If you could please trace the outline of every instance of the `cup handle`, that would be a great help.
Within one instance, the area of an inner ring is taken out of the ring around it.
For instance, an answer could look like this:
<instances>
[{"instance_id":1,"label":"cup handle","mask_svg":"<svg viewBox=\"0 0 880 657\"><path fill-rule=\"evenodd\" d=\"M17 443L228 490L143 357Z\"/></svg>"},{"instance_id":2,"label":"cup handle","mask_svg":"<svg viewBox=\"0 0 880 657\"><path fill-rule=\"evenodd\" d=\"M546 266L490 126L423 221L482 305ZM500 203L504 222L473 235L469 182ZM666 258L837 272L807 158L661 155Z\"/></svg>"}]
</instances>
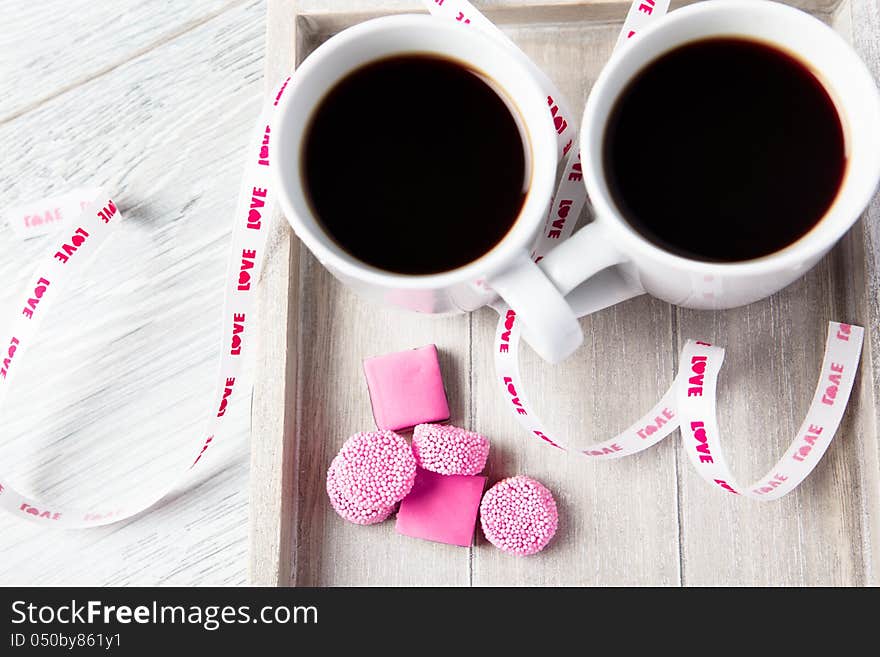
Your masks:
<instances>
[{"instance_id":1,"label":"cup handle","mask_svg":"<svg viewBox=\"0 0 880 657\"><path fill-rule=\"evenodd\" d=\"M640 284L624 274L619 267L612 266L600 271L581 284L566 296L567 301L577 317L583 317L599 311L645 293Z\"/></svg>"},{"instance_id":2,"label":"cup handle","mask_svg":"<svg viewBox=\"0 0 880 657\"><path fill-rule=\"evenodd\" d=\"M543 359L551 363L560 362L576 350L583 341L583 334L576 316L560 292L532 260L526 251L522 251L508 269L490 279L489 284L517 314L523 326L523 337Z\"/></svg>"},{"instance_id":3,"label":"cup handle","mask_svg":"<svg viewBox=\"0 0 880 657\"><path fill-rule=\"evenodd\" d=\"M594 221L579 230L569 238L554 248L540 262L539 267L563 295L567 295L598 272L611 266L624 262L626 258L612 243L603 224Z\"/></svg>"}]
</instances>

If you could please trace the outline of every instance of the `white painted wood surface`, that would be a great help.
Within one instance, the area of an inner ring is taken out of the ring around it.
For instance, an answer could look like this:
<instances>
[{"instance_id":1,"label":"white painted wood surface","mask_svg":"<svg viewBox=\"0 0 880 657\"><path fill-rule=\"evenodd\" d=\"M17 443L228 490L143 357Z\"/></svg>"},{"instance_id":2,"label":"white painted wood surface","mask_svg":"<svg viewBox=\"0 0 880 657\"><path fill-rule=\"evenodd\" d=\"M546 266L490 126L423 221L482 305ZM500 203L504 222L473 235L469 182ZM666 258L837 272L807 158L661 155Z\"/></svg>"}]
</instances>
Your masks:
<instances>
[{"instance_id":1,"label":"white painted wood surface","mask_svg":"<svg viewBox=\"0 0 880 657\"><path fill-rule=\"evenodd\" d=\"M17 485L52 502L90 501L168 484L171 466L190 459L207 417L219 350L221 304L231 217L239 184L244 145L260 106L263 87L265 8L262 2L239 0L75 2L30 2L2 0L0 14L0 208L81 185L106 184L127 217L77 290L76 301L59 306L45 324L40 346L30 353L29 365L9 399L0 434L0 470ZM245 396L230 411L231 429L187 491L139 518L98 530L54 532L0 514L0 584L244 584L247 580L249 398ZM43 237L18 243L6 225L0 227L0 318L9 316L9 305L31 274L32 263L47 247Z\"/></svg>"},{"instance_id":2,"label":"white painted wood surface","mask_svg":"<svg viewBox=\"0 0 880 657\"><path fill-rule=\"evenodd\" d=\"M744 481L770 467L795 430L815 386L827 320L836 319L872 326L860 378L844 424L823 463L801 489L779 503L762 505L720 495L696 477L674 438L634 458L605 463L567 457L524 435L504 408L491 379L490 341L496 317L489 310L462 317L432 319L379 308L356 299L336 282L294 241L277 256L290 287L281 299L289 300L289 331L274 319L264 330L264 353L259 366L273 373L256 393L297 406L296 417L280 427L276 418L254 420L254 450L262 468L268 467L266 448L284 453L285 477L254 469L254 516L261 524L276 519L265 534L285 540L253 540L251 565L260 582L303 585L428 584L676 585L743 584L763 585L877 584L878 539L878 447L876 427L877 252L877 200L865 220L806 278L768 300L740 309L715 313L681 310L651 299L638 298L583 320L587 340L581 351L563 365L550 368L527 356L524 377L554 393L536 401L559 430L588 443L613 435L654 402L671 381L682 340L703 337L729 347L722 379L721 421L732 464ZM366 356L430 343L440 346L455 421L490 435L493 447L488 472L492 480L522 472L540 478L556 492L561 506L561 531L552 546L540 556L518 560L491 547L480 536L471 550L427 543L395 535L392 522L365 528L344 523L330 508L322 487L326 466L346 436L373 424L359 362ZM575 104L583 102L617 35L626 3L585 0L499 0L478 3L557 83ZM282 71L298 60L335 32L370 15L421 8L411 0L271 0L269 12L281 18L268 41L269 71ZM874 0L804 0L798 3L845 33L878 72L880 21ZM295 509L277 516L259 509L264 503L273 510L295 490ZM286 352L284 364L267 357ZM296 376L281 379L282 367Z\"/></svg>"}]
</instances>

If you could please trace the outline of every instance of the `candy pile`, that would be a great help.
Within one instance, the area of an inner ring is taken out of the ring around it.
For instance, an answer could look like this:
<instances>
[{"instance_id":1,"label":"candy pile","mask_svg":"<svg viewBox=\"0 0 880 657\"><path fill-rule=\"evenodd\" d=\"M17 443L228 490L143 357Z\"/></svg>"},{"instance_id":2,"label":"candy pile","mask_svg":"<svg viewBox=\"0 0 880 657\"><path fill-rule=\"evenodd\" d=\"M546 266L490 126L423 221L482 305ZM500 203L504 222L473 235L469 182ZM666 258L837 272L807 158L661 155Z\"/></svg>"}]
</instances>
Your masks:
<instances>
[{"instance_id":1,"label":"candy pile","mask_svg":"<svg viewBox=\"0 0 880 657\"><path fill-rule=\"evenodd\" d=\"M398 506L396 532L412 537L466 547L472 544L478 513L486 540L504 551L519 555L536 554L548 544L559 526L555 500L547 487L523 475L498 482L483 496L487 478L480 475L486 465L490 448L488 439L479 433L435 422L449 420L449 409L435 345L369 359L363 363L374 416L379 431L356 433L346 441L328 469L326 489L331 505L339 516L355 524L370 525L387 520ZM412 447L394 431L413 429Z\"/></svg>"}]
</instances>

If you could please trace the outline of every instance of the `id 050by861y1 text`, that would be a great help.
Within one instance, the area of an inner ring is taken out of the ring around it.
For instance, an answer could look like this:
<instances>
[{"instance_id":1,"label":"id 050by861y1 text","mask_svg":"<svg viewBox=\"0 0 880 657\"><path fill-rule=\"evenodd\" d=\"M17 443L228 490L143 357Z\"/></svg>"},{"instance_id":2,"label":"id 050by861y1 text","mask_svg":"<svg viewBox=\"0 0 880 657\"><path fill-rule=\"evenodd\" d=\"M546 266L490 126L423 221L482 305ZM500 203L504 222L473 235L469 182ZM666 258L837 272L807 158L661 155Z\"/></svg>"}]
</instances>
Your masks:
<instances>
[{"instance_id":1,"label":"id 050by861y1 text","mask_svg":"<svg viewBox=\"0 0 880 657\"><path fill-rule=\"evenodd\" d=\"M67 633L53 632L51 633L11 633L9 642L10 648L59 648L73 650L80 648L103 649L108 651L121 645L121 634L83 633Z\"/></svg>"}]
</instances>

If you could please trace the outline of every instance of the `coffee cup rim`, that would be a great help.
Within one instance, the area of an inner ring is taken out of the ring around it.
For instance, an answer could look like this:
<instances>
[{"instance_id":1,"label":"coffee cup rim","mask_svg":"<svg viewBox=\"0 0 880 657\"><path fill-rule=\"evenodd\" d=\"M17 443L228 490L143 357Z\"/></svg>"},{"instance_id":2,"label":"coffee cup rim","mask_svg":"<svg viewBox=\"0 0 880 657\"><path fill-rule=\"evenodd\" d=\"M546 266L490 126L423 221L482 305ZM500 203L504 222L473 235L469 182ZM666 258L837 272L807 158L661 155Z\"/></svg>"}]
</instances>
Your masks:
<instances>
[{"instance_id":1,"label":"coffee cup rim","mask_svg":"<svg viewBox=\"0 0 880 657\"><path fill-rule=\"evenodd\" d=\"M297 69L292 90L279 103L275 136L278 150L287 148L272 171L282 210L298 237L321 262L343 276L387 288L402 289L428 289L475 281L505 269L516 252L529 248L543 220L552 197L557 161L556 137L540 87L526 67L508 55L504 45L487 35L428 15L414 14L398 14L368 20L341 31L310 54ZM302 98L298 94L302 88L321 78L328 61L349 49L356 48L359 41L395 32L399 34L430 31L444 39L444 50L431 45L424 47L399 47L387 39L382 43L383 55L360 59L354 57L341 73L316 85L324 91L308 100L309 114L298 118L298 134L302 136L312 112L326 92L346 74L370 62L398 54L432 54L457 61L491 78L507 97L524 125L531 159L531 182L519 214L505 236L487 252L472 262L447 271L430 274L409 274L386 271L359 260L342 249L320 227L306 199L298 169L301 140L291 136L296 130L292 110ZM464 43L472 54L478 49L482 54L479 63L459 54ZM516 78L515 90L499 81L497 77Z\"/></svg>"},{"instance_id":2,"label":"coffee cup rim","mask_svg":"<svg viewBox=\"0 0 880 657\"><path fill-rule=\"evenodd\" d=\"M582 156L586 153L590 163L584 165L584 181L599 220L612 231L624 254L641 253L657 262L698 275L719 274L759 274L802 265L806 257L826 252L851 228L872 199L880 179L880 94L869 70L838 33L809 14L787 5L766 0L708 0L675 10L640 33L635 41L613 55L597 80L586 103L579 137ZM835 101L838 112L846 111L837 92L837 80L830 80L825 71L815 67L813 59L806 53L776 39L764 38L755 31L726 29L720 15L750 12L753 24L760 25L756 12L766 18L795 22L794 28L809 30L822 41L813 48L833 48L834 56L846 59L850 88L859 87L864 93L857 111L867 119L854 126L849 114L840 117L845 126L847 146L847 163L845 175L835 200L817 224L794 242L773 253L746 261L722 262L694 259L667 251L638 233L624 218L611 197L602 170L601 146L607 117L601 110L610 102L612 106L618 95L635 74L656 58L684 44L706 38L732 36L763 42L793 54L814 70ZM718 17L718 28L711 27L697 37L669 40L668 35L682 25ZM614 76L621 67L640 60L632 74L622 81ZM610 101L605 98L613 86L619 88ZM857 130L865 139L858 143L853 133ZM858 162L853 159L854 151L859 155Z\"/></svg>"}]
</instances>

